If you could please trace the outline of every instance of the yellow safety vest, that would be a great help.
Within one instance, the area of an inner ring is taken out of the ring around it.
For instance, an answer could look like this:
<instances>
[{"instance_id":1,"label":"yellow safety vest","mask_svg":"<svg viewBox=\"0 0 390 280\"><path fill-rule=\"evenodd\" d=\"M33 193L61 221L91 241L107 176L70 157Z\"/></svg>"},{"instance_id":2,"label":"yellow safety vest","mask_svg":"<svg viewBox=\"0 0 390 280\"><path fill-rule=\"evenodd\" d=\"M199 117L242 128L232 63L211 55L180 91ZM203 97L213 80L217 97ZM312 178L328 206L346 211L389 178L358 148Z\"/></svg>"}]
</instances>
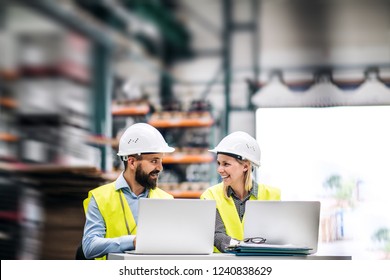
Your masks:
<instances>
[{"instance_id":1,"label":"yellow safety vest","mask_svg":"<svg viewBox=\"0 0 390 280\"><path fill-rule=\"evenodd\" d=\"M216 200L216 205L226 230L227 235L235 239L240 240L244 239L244 219L241 221L232 197L226 198L223 191L223 183L220 183L207 189L201 196L202 199L209 199ZM281 194L280 190L276 188L262 184L258 184L258 192L256 198L251 195L250 200L280 200ZM214 246L214 252L219 252L219 250Z\"/></svg>"},{"instance_id":2,"label":"yellow safety vest","mask_svg":"<svg viewBox=\"0 0 390 280\"><path fill-rule=\"evenodd\" d=\"M129 227L133 234L136 234L136 223L130 208L124 195L121 191L115 189L115 182L112 182L89 191L88 196L83 203L85 214L87 211L90 199L93 196L106 225L106 231L105 238L113 238L123 236L128 234L121 204L120 195L122 197L126 219ZM158 188L149 191L149 198L165 198L172 199L173 196ZM105 257L95 259L107 259Z\"/></svg>"}]
</instances>

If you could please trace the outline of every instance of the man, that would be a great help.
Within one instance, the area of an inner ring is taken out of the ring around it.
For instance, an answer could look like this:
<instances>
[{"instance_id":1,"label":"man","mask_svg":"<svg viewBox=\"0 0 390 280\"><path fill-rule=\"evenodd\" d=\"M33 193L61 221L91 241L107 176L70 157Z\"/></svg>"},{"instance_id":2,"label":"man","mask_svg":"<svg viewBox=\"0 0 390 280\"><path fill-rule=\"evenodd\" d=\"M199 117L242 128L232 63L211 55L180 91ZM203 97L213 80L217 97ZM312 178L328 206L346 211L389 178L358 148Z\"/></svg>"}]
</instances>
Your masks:
<instances>
[{"instance_id":1,"label":"man","mask_svg":"<svg viewBox=\"0 0 390 280\"><path fill-rule=\"evenodd\" d=\"M162 161L164 153L174 152L174 148L168 146L160 132L155 128L145 123L138 123L127 128L120 139L118 155L124 163L124 170L115 182L110 183L91 190L88 195L88 198L84 200L84 208L86 215L86 220L82 244L83 251L87 259L95 258L105 259L108 253L116 253L134 249L136 245L136 235L138 215L138 200L141 198L173 198L171 195L156 187L159 173L163 170Z\"/></svg>"}]
</instances>

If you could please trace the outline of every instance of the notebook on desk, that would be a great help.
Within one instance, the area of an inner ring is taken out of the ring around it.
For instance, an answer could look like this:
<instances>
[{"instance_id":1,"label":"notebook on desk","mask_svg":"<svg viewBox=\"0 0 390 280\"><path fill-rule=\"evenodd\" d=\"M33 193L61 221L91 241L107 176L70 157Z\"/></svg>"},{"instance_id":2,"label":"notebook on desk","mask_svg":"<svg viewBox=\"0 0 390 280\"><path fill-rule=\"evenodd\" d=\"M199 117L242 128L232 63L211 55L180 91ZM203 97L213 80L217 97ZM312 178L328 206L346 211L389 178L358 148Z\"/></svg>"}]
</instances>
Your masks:
<instances>
[{"instance_id":1,"label":"notebook on desk","mask_svg":"<svg viewBox=\"0 0 390 280\"><path fill-rule=\"evenodd\" d=\"M244 221L244 238L261 237L266 238L266 244L272 244L298 246L311 248L307 253L312 254L317 251L319 230L320 210L320 201L257 201L251 200L246 202L246 207Z\"/></svg>"},{"instance_id":2,"label":"notebook on desk","mask_svg":"<svg viewBox=\"0 0 390 280\"><path fill-rule=\"evenodd\" d=\"M216 206L215 201L211 200L189 199L140 199L139 206L138 221L136 239L136 249L133 251L126 251L126 253L135 254L186 254L190 255L211 254L213 250L215 224Z\"/></svg>"}]
</instances>

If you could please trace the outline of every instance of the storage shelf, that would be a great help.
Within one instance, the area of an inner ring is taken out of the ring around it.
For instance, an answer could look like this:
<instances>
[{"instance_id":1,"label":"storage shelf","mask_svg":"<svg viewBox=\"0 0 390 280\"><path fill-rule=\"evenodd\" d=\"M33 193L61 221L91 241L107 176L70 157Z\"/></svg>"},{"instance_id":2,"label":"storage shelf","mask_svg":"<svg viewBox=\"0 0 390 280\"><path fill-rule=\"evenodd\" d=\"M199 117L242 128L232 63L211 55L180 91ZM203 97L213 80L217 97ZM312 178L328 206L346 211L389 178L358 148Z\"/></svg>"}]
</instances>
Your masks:
<instances>
[{"instance_id":1,"label":"storage shelf","mask_svg":"<svg viewBox=\"0 0 390 280\"><path fill-rule=\"evenodd\" d=\"M184 182L179 184L177 183L160 183L159 182L158 187L174 196L176 198L200 198L201 195L204 191L209 185L209 183L205 182ZM102 177L108 181L112 181L116 180L122 171L120 170L116 170L118 171L107 172L102 175ZM198 187L198 189L190 190L185 190L190 187ZM203 189L199 189L199 187L201 188Z\"/></svg>"},{"instance_id":2,"label":"storage shelf","mask_svg":"<svg viewBox=\"0 0 390 280\"><path fill-rule=\"evenodd\" d=\"M15 135L7 133L4 133L0 132L0 141L10 142L14 142L18 141L19 137Z\"/></svg>"},{"instance_id":3,"label":"storage shelf","mask_svg":"<svg viewBox=\"0 0 390 280\"><path fill-rule=\"evenodd\" d=\"M121 174L122 170L115 170L108 172L104 172L102 175L103 178L107 181L115 181L118 177Z\"/></svg>"},{"instance_id":4,"label":"storage shelf","mask_svg":"<svg viewBox=\"0 0 390 280\"><path fill-rule=\"evenodd\" d=\"M0 162L0 170L15 171L37 173L41 173L64 172L70 172L75 173L97 175L99 176L103 173L94 166L89 166L85 165L81 166L75 166L55 164L34 164L18 162L19 163L12 163Z\"/></svg>"},{"instance_id":5,"label":"storage shelf","mask_svg":"<svg viewBox=\"0 0 390 280\"><path fill-rule=\"evenodd\" d=\"M119 142L117 139L113 138L108 138L103 136L89 135L87 139L87 141L89 144L100 145L110 145L113 147L117 147L119 143Z\"/></svg>"},{"instance_id":6,"label":"storage shelf","mask_svg":"<svg viewBox=\"0 0 390 280\"><path fill-rule=\"evenodd\" d=\"M198 186L202 185L202 187L209 186L208 183L200 182L201 183L191 182L184 182L180 184L172 183L159 183L158 186L160 188L174 196L176 198L200 198L201 194L205 191L203 190L181 190L179 189L175 190L169 189L172 188L181 188L198 185ZM114 171L105 173L101 176L105 179L109 181L113 181L117 179L121 172L119 169L118 171Z\"/></svg>"},{"instance_id":7,"label":"storage shelf","mask_svg":"<svg viewBox=\"0 0 390 280\"><path fill-rule=\"evenodd\" d=\"M14 107L15 109L18 105L17 101L15 99L7 97L0 97L0 106L1 106L13 109Z\"/></svg>"},{"instance_id":8,"label":"storage shelf","mask_svg":"<svg viewBox=\"0 0 390 280\"><path fill-rule=\"evenodd\" d=\"M5 220L13 222L19 222L17 221L21 220L21 213L17 211L0 211L0 220L4 221Z\"/></svg>"},{"instance_id":9,"label":"storage shelf","mask_svg":"<svg viewBox=\"0 0 390 280\"><path fill-rule=\"evenodd\" d=\"M214 157L211 155L204 154L202 155L198 155L178 154L175 154L171 155L166 155L163 160L163 164L180 164L199 163L209 163L213 161Z\"/></svg>"},{"instance_id":10,"label":"storage shelf","mask_svg":"<svg viewBox=\"0 0 390 280\"><path fill-rule=\"evenodd\" d=\"M165 128L186 127L209 127L213 125L214 121L209 112L192 112L170 111L165 112L158 112L153 114L149 120L149 124L157 128Z\"/></svg>"},{"instance_id":11,"label":"storage shelf","mask_svg":"<svg viewBox=\"0 0 390 280\"><path fill-rule=\"evenodd\" d=\"M54 76L63 78L73 80L85 85L91 85L91 78L89 72L88 74L88 69L81 65L71 62L64 62L57 65L52 65L48 66L44 65L40 65L29 67L31 66L21 66L19 78L24 76L43 77L47 77Z\"/></svg>"},{"instance_id":12,"label":"storage shelf","mask_svg":"<svg viewBox=\"0 0 390 280\"><path fill-rule=\"evenodd\" d=\"M161 182L157 185L165 191L171 193L180 194L190 192L193 196L192 192L195 192L202 193L210 186L210 182L201 182L185 181L180 183L176 182Z\"/></svg>"},{"instance_id":13,"label":"storage shelf","mask_svg":"<svg viewBox=\"0 0 390 280\"><path fill-rule=\"evenodd\" d=\"M17 70L0 70L0 77L7 81L9 81L16 80L19 76L19 74Z\"/></svg>"},{"instance_id":14,"label":"storage shelf","mask_svg":"<svg viewBox=\"0 0 390 280\"><path fill-rule=\"evenodd\" d=\"M86 84L90 84L91 82L91 78L87 68L85 66L69 61L63 61L58 67L58 72L62 75L71 79L77 80L81 83Z\"/></svg>"},{"instance_id":15,"label":"storage shelf","mask_svg":"<svg viewBox=\"0 0 390 280\"><path fill-rule=\"evenodd\" d=\"M200 198L200 197L203 192L204 191L167 191L176 198Z\"/></svg>"},{"instance_id":16,"label":"storage shelf","mask_svg":"<svg viewBox=\"0 0 390 280\"><path fill-rule=\"evenodd\" d=\"M112 108L112 115L117 116L127 116L140 115L144 115L148 114L150 110L149 106L145 105L146 106L123 106L113 105Z\"/></svg>"},{"instance_id":17,"label":"storage shelf","mask_svg":"<svg viewBox=\"0 0 390 280\"><path fill-rule=\"evenodd\" d=\"M149 124L157 128L164 128L185 127L208 127L213 125L213 120L211 119L186 119L182 118L184 119L178 119L160 120L162 119L156 120L151 120L150 119Z\"/></svg>"},{"instance_id":18,"label":"storage shelf","mask_svg":"<svg viewBox=\"0 0 390 280\"><path fill-rule=\"evenodd\" d=\"M175 152L165 155L163 159L163 165L169 165L173 172L178 172L178 174L183 174L179 182L160 182L159 186L164 190L170 193L175 197L180 198L199 198L201 194L209 185L209 171L210 165L215 159L214 155L208 152L209 143L210 129L214 123L214 119L209 111L164 111L153 113L148 123L158 129L166 129L164 135L170 139L175 139L175 148ZM172 131L171 128L181 128Z\"/></svg>"}]
</instances>

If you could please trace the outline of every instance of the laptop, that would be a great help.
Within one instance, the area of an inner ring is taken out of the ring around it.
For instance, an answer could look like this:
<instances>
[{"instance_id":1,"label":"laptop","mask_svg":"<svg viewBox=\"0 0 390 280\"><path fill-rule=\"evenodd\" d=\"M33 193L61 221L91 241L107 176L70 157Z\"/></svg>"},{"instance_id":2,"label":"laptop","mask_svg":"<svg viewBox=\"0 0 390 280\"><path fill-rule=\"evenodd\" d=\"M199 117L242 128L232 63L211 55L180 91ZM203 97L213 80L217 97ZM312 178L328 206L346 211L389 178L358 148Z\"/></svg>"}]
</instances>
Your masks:
<instances>
[{"instance_id":1,"label":"laptop","mask_svg":"<svg viewBox=\"0 0 390 280\"><path fill-rule=\"evenodd\" d=\"M246 207L244 219L244 238L259 237L266 238L266 244L289 245L312 248L307 253L312 254L317 252L319 230L320 212L320 201L259 201L251 200L246 202Z\"/></svg>"},{"instance_id":2,"label":"laptop","mask_svg":"<svg viewBox=\"0 0 390 280\"><path fill-rule=\"evenodd\" d=\"M136 239L136 249L133 251L126 251L126 253L137 254L172 254L205 255L213 253L216 210L216 204L214 200L189 199L146 199L144 198L139 200L139 206L138 221Z\"/></svg>"}]
</instances>

